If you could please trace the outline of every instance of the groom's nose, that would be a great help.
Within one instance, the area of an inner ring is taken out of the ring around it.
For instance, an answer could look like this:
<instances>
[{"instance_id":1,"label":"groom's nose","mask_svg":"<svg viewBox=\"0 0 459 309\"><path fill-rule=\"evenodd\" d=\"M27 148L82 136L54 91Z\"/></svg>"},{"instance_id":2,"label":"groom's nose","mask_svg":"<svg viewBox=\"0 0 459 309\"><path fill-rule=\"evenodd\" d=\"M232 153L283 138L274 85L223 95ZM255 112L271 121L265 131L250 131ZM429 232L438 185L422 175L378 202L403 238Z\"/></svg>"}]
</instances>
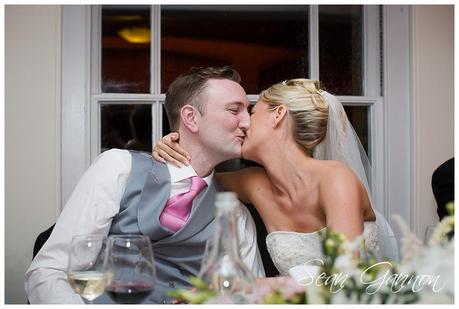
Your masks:
<instances>
[{"instance_id":1,"label":"groom's nose","mask_svg":"<svg viewBox=\"0 0 459 309\"><path fill-rule=\"evenodd\" d=\"M239 126L244 132L249 129L250 125L250 116L248 112L247 111L243 111L245 112L241 113L239 124Z\"/></svg>"}]
</instances>

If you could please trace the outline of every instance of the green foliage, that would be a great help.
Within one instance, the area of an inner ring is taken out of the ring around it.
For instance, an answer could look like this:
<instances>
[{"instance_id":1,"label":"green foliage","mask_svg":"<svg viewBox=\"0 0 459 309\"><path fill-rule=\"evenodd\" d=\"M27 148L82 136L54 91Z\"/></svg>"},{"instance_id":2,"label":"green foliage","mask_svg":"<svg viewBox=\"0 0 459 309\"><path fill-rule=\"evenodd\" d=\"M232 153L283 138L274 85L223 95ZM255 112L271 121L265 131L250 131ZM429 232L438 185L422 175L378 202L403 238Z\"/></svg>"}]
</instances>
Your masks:
<instances>
[{"instance_id":1,"label":"green foliage","mask_svg":"<svg viewBox=\"0 0 459 309\"><path fill-rule=\"evenodd\" d=\"M188 278L190 283L193 287L193 289L178 289L168 292L168 296L173 298L180 302L191 304L201 304L205 303L209 299L214 297L218 294L208 288L206 283L197 277L192 276Z\"/></svg>"}]
</instances>

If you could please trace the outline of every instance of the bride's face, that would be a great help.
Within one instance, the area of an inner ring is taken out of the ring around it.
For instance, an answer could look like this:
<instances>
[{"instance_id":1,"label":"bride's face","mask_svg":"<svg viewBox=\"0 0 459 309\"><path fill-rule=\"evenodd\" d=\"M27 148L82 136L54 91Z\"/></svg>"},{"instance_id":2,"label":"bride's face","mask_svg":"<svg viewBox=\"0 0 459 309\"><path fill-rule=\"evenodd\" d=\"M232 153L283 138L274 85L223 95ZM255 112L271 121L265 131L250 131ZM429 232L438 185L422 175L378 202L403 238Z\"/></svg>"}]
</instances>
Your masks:
<instances>
[{"instance_id":1,"label":"bride's face","mask_svg":"<svg viewBox=\"0 0 459 309\"><path fill-rule=\"evenodd\" d=\"M245 138L242 147L242 154L243 158L255 161L258 156L263 149L263 145L269 142L269 137L273 129L273 113L269 109L269 105L266 103L260 100L253 107L251 111L251 117L250 126L246 133L246 137Z\"/></svg>"}]
</instances>

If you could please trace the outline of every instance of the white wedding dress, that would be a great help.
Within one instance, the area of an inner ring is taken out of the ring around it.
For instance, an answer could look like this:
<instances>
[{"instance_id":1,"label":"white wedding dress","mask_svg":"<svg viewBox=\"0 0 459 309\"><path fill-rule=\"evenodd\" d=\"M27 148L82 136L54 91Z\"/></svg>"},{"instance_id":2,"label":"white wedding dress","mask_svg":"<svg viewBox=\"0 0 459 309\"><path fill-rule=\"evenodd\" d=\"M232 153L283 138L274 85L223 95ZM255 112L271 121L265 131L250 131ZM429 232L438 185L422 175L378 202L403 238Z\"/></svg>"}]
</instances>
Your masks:
<instances>
[{"instance_id":1,"label":"white wedding dress","mask_svg":"<svg viewBox=\"0 0 459 309\"><path fill-rule=\"evenodd\" d=\"M276 231L269 233L266 239L266 243L268 251L274 264L282 276L288 276L290 269L296 266L303 265L307 262L314 259L322 259L323 255L322 252L321 241L319 232L327 228L323 228L322 230L309 233L302 233L290 231ZM378 236L378 227L375 222L364 222L364 235L365 245L371 250L377 254L379 253Z\"/></svg>"}]
</instances>

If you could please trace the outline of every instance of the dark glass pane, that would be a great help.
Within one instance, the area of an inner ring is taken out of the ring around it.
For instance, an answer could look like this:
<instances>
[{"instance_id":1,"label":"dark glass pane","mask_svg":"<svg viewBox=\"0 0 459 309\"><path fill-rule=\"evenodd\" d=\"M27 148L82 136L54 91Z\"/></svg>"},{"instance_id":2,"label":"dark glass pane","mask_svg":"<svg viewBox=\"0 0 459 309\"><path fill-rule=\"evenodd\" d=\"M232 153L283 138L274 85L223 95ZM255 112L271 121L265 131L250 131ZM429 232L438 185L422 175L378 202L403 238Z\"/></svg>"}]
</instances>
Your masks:
<instances>
[{"instance_id":1,"label":"dark glass pane","mask_svg":"<svg viewBox=\"0 0 459 309\"><path fill-rule=\"evenodd\" d=\"M239 71L242 77L242 84L248 94L257 94L262 90L277 82L287 79L308 76L308 6L288 6L278 5L274 6L256 5L239 6L223 5L214 6L194 5L167 5L161 7L161 92L164 93L173 80L180 74L187 71L193 66L215 66L230 65Z\"/></svg>"},{"instance_id":2,"label":"dark glass pane","mask_svg":"<svg viewBox=\"0 0 459 309\"><path fill-rule=\"evenodd\" d=\"M150 7L137 5L127 6L128 5L121 6L102 6L102 42L101 65L101 91L105 93L150 93L150 87Z\"/></svg>"},{"instance_id":3,"label":"dark glass pane","mask_svg":"<svg viewBox=\"0 0 459 309\"><path fill-rule=\"evenodd\" d=\"M369 151L369 138L370 134L369 129L369 108L366 106L344 106L345 111L349 120L354 128L369 158L370 158Z\"/></svg>"},{"instance_id":4,"label":"dark glass pane","mask_svg":"<svg viewBox=\"0 0 459 309\"><path fill-rule=\"evenodd\" d=\"M151 105L147 104L103 104L101 107L101 152L113 148L127 149L151 152L152 148L152 128Z\"/></svg>"},{"instance_id":5,"label":"dark glass pane","mask_svg":"<svg viewBox=\"0 0 459 309\"><path fill-rule=\"evenodd\" d=\"M320 79L324 88L333 93L339 95L362 95L363 49L362 40L363 6L339 6L325 5L319 7L319 57Z\"/></svg>"}]
</instances>

